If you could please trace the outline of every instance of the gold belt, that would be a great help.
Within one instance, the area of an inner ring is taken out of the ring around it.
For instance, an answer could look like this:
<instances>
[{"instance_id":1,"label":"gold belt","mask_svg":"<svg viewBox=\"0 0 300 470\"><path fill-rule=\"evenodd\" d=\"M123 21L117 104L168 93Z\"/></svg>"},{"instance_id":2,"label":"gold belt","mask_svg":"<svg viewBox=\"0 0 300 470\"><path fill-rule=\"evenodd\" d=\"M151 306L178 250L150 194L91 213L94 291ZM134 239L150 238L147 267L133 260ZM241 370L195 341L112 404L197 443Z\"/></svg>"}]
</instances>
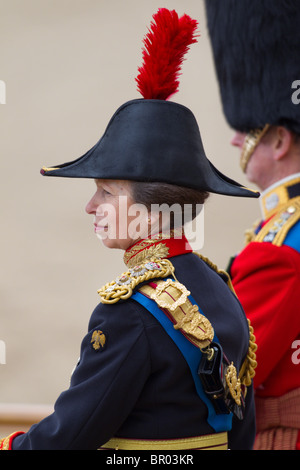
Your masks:
<instances>
[{"instance_id":1,"label":"gold belt","mask_svg":"<svg viewBox=\"0 0 300 470\"><path fill-rule=\"evenodd\" d=\"M138 439L118 438L116 437L112 438L99 449L102 450L106 450L110 449L119 450L228 450L228 439L227 432L223 432L195 437L174 439L155 440L145 439L147 440Z\"/></svg>"}]
</instances>

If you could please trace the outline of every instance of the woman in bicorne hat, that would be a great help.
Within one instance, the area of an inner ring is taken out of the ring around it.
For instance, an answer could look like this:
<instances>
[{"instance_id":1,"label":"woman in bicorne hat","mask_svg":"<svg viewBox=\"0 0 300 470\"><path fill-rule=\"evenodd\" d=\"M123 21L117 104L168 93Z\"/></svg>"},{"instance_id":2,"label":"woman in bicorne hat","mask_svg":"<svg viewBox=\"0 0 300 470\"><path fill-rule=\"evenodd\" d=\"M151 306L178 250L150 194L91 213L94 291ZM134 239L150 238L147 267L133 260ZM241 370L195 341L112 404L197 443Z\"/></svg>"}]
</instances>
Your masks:
<instances>
[{"instance_id":1,"label":"woman in bicorne hat","mask_svg":"<svg viewBox=\"0 0 300 470\"><path fill-rule=\"evenodd\" d=\"M252 382L255 365L255 344L252 330L231 287L229 277L208 260L193 252L184 234L185 211L189 210L189 221L194 218L210 192L232 196L258 197L258 193L245 188L220 173L206 157L195 117L187 107L166 100L177 91L177 77L182 59L190 44L194 43L197 22L186 15L179 18L175 11L160 9L153 17L151 28L145 38L144 61L137 78L138 86L143 98L127 102L118 109L111 119L103 136L91 150L73 162L42 169L42 175L94 179L97 190L85 209L94 217L95 230L106 247L123 249L126 268L122 274L98 290L101 301L92 314L87 334L82 342L80 359L72 375L70 387L58 397L53 413L25 433L17 432L2 440L1 449L118 449L139 450L252 449L255 433ZM158 211L163 206L171 210Z\"/></svg>"}]
</instances>

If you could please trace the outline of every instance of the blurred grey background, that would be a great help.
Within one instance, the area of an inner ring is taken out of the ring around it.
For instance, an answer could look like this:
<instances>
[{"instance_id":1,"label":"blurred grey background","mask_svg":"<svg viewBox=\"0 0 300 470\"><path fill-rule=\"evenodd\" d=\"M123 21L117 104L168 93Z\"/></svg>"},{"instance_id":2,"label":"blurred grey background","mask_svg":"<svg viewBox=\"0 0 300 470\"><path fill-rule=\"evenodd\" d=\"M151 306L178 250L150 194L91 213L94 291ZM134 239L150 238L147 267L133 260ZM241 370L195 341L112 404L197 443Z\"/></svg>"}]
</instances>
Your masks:
<instances>
[{"instance_id":1,"label":"blurred grey background","mask_svg":"<svg viewBox=\"0 0 300 470\"><path fill-rule=\"evenodd\" d=\"M159 7L174 9L181 15L186 13L199 21L201 36L198 43L192 46L183 66L179 93L171 99L189 107L197 118L208 158L223 172L242 183L248 185L239 167L239 152L229 144L233 133L224 120L209 44L202 0L110 0L0 0L0 44L1 56L0 79L6 83L6 104L0 104L1 146L1 281L0 339L6 345L6 364L0 364L0 403L53 404L60 392L68 387L71 372L78 359L81 340L86 332L90 315L99 301L97 289L124 271L123 253L103 247L93 232L92 218L85 213L85 205L94 192L94 181L42 177L39 172L42 165L51 166L78 158L98 141L115 110L126 101L139 97L134 79L142 59L142 41L153 15ZM242 248L245 231L259 215L258 201L211 195L205 207L204 245L200 252L225 269L229 257Z\"/></svg>"}]
</instances>

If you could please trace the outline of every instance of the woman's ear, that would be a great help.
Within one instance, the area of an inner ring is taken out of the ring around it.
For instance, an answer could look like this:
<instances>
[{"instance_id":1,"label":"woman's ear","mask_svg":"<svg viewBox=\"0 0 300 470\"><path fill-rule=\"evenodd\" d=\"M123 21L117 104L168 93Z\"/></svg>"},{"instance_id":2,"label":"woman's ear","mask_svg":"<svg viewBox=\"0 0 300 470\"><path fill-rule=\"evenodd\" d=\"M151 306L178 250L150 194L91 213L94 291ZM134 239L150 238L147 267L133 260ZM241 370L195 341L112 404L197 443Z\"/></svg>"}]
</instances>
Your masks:
<instances>
[{"instance_id":1,"label":"woman's ear","mask_svg":"<svg viewBox=\"0 0 300 470\"><path fill-rule=\"evenodd\" d=\"M152 211L148 212L148 235L149 237L153 236L161 231L161 219L159 211Z\"/></svg>"}]
</instances>

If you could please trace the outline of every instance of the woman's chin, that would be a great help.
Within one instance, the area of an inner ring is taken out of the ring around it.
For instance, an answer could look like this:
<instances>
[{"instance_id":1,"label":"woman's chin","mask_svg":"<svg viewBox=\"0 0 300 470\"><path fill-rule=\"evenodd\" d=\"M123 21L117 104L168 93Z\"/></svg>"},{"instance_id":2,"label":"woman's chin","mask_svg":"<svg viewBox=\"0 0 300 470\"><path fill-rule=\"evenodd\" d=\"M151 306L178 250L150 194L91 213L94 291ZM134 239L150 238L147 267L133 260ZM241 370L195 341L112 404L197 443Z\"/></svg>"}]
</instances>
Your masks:
<instances>
[{"instance_id":1,"label":"woman's chin","mask_svg":"<svg viewBox=\"0 0 300 470\"><path fill-rule=\"evenodd\" d=\"M102 233L96 233L97 238L102 242L102 244L108 248L118 248L117 240L112 239L106 236L105 233L101 232Z\"/></svg>"},{"instance_id":2,"label":"woman's chin","mask_svg":"<svg viewBox=\"0 0 300 470\"><path fill-rule=\"evenodd\" d=\"M131 246L134 242L133 240L129 239L123 239L121 240L113 238L109 238L106 234L102 232L103 233L96 233L97 237L102 243L105 247L112 249L120 249L125 250Z\"/></svg>"}]
</instances>

